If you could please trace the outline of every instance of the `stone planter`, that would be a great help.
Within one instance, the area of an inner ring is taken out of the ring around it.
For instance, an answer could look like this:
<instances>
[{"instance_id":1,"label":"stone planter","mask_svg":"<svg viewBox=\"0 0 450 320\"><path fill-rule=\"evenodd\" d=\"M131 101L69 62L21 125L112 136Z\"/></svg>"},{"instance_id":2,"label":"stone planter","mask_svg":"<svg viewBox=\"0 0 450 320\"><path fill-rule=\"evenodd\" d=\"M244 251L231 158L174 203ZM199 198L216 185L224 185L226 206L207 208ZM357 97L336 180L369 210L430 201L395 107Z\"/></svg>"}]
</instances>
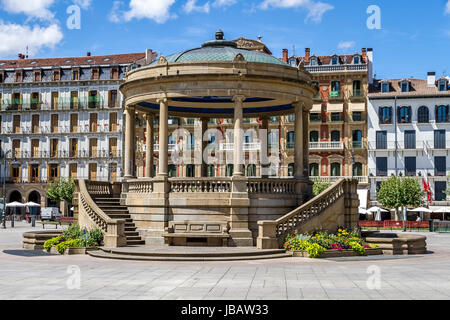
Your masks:
<instances>
[{"instance_id":1,"label":"stone planter","mask_svg":"<svg viewBox=\"0 0 450 320\"><path fill-rule=\"evenodd\" d=\"M95 251L99 249L96 247L91 247L87 248L81 247L70 247L66 249L64 255L86 255L88 251ZM50 251L50 253L57 254L59 254L59 252L57 251L55 246L53 246Z\"/></svg>"},{"instance_id":2,"label":"stone planter","mask_svg":"<svg viewBox=\"0 0 450 320\"><path fill-rule=\"evenodd\" d=\"M318 258L325 258L346 257L350 257L359 256L357 253L352 250L327 250ZM379 248L372 248L370 249L366 249L365 248L366 252L365 256L378 255L382 255L383 251ZM292 255L294 257L305 257L309 258L309 254L305 251L289 251Z\"/></svg>"}]
</instances>

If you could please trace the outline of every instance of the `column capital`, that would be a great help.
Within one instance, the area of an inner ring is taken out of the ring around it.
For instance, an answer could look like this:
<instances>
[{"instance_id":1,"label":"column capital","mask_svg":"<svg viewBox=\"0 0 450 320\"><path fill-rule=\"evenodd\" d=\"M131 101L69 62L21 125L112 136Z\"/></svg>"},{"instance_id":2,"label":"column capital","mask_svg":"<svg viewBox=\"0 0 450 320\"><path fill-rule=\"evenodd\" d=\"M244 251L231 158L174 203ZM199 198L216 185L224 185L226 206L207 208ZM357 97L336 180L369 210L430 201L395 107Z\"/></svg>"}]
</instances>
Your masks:
<instances>
[{"instance_id":1,"label":"column capital","mask_svg":"<svg viewBox=\"0 0 450 320\"><path fill-rule=\"evenodd\" d=\"M154 117L154 114L150 113L145 113L144 116L145 119L148 120L154 119L155 115Z\"/></svg>"},{"instance_id":2,"label":"column capital","mask_svg":"<svg viewBox=\"0 0 450 320\"><path fill-rule=\"evenodd\" d=\"M233 102L239 103L243 103L245 101L246 97L243 95L234 95L233 98Z\"/></svg>"},{"instance_id":3,"label":"column capital","mask_svg":"<svg viewBox=\"0 0 450 320\"><path fill-rule=\"evenodd\" d=\"M166 97L162 98L160 98L156 99L156 102L160 104L162 103L166 103L168 102L168 98Z\"/></svg>"}]
</instances>

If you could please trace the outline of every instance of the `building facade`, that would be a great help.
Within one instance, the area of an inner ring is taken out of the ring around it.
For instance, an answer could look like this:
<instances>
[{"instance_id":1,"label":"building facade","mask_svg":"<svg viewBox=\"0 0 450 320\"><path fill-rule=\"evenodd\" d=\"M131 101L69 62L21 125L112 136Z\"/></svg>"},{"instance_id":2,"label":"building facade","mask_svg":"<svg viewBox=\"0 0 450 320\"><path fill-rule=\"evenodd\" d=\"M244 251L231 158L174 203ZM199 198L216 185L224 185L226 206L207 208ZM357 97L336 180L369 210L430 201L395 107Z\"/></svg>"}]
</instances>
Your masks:
<instances>
[{"instance_id":1,"label":"building facade","mask_svg":"<svg viewBox=\"0 0 450 320\"><path fill-rule=\"evenodd\" d=\"M49 184L62 178L86 179L102 181L117 180L122 174L123 115L122 98L119 88L128 69L146 60L155 58L155 54L148 50L146 53L94 56L89 53L84 57L41 59L27 59L21 54L17 60L0 60L0 85L1 109L0 113L1 133L1 163L0 180L6 182L6 203L15 201L24 202L33 201L43 206L53 205L47 200L46 193Z\"/></svg>"},{"instance_id":2,"label":"building facade","mask_svg":"<svg viewBox=\"0 0 450 320\"><path fill-rule=\"evenodd\" d=\"M370 194L371 200L375 201L377 189L383 180L392 175L414 177L424 186L429 184L431 191L431 206L445 206L450 204L444 191L448 188L450 179L450 162L449 158L450 144L450 117L449 113L450 99L449 80L446 76L437 80L434 72L429 72L427 80L415 79L395 79L375 80L371 87L368 99L369 125L368 133L369 147L369 172L371 184Z\"/></svg>"},{"instance_id":3,"label":"building facade","mask_svg":"<svg viewBox=\"0 0 450 320\"><path fill-rule=\"evenodd\" d=\"M325 182L333 182L342 177L356 177L359 181L359 188L368 189L368 169L367 158L368 154L367 135L367 95L369 85L372 81L373 59L373 50L363 48L361 52L350 55L333 55L321 56L311 55L311 50L307 47L304 57L289 56L287 49L283 50L283 60L291 65L303 67L312 74L313 80L319 89L319 93L314 99L314 105L310 115L309 132L310 176ZM286 127L288 139L291 128L288 124Z\"/></svg>"}]
</instances>

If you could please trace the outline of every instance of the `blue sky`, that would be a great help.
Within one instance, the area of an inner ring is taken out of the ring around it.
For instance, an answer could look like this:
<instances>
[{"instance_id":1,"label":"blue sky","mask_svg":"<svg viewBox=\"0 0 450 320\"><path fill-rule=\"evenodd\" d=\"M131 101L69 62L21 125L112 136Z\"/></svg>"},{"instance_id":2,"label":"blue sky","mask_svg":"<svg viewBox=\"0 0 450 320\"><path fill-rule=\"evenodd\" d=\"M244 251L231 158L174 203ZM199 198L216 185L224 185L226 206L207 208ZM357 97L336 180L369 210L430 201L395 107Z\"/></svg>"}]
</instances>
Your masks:
<instances>
[{"instance_id":1,"label":"blue sky","mask_svg":"<svg viewBox=\"0 0 450 320\"><path fill-rule=\"evenodd\" d=\"M313 54L354 53L365 47L374 49L376 75L380 78L411 77L425 78L427 71L436 71L437 75L450 75L449 55L450 49L450 0L415 1L407 0L351 0L347 1L317 0L132 0L112 1L100 0L0 0L0 58L14 58L28 46L30 55L34 57L84 56L88 50L96 55L117 53L142 52L148 48L164 55L199 46L202 42L212 39L216 30L221 27L227 39L242 37L256 39L259 34L275 56L280 57L284 48L288 48L291 55L294 47L298 55L303 55L305 47L310 47ZM366 12L369 5L378 5L381 15L381 29L370 30L366 23L370 15ZM81 29L68 29L66 21L71 16L66 10L73 4L77 4L81 14Z\"/></svg>"}]
</instances>

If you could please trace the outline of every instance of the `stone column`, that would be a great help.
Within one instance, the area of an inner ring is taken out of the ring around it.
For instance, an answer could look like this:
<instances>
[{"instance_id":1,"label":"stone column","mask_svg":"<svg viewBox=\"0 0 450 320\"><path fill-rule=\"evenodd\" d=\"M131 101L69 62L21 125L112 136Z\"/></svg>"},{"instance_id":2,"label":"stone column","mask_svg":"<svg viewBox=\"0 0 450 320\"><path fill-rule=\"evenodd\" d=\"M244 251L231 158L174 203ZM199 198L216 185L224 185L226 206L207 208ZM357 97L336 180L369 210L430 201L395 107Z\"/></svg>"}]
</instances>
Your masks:
<instances>
[{"instance_id":1,"label":"stone column","mask_svg":"<svg viewBox=\"0 0 450 320\"><path fill-rule=\"evenodd\" d=\"M303 138L304 136L303 129L304 131L303 116L303 106L300 102L295 105L295 123L294 128L295 134L294 157L294 176L296 179L300 179L304 177L304 145L303 147L304 142Z\"/></svg>"},{"instance_id":2,"label":"stone column","mask_svg":"<svg viewBox=\"0 0 450 320\"><path fill-rule=\"evenodd\" d=\"M233 176L244 176L243 167L244 154L243 145L243 132L242 128L243 114L243 103L246 97L241 95L237 95L232 98L235 103L234 114L234 156L233 160L234 166L234 171Z\"/></svg>"},{"instance_id":3,"label":"stone column","mask_svg":"<svg viewBox=\"0 0 450 320\"><path fill-rule=\"evenodd\" d=\"M125 144L124 165L124 178L130 178L134 177L135 152L135 108L132 106L126 106L124 114L125 114L125 122L126 120L125 129Z\"/></svg>"},{"instance_id":4,"label":"stone column","mask_svg":"<svg viewBox=\"0 0 450 320\"><path fill-rule=\"evenodd\" d=\"M265 147L266 152L265 156L261 157L261 174L262 178L268 178L269 176L269 170L270 166L269 159L270 155L269 140L269 118L267 117L263 117L262 120L262 128L264 136L261 140L262 146L263 149L264 147L264 143L266 144ZM263 152L263 150L260 151Z\"/></svg>"},{"instance_id":5,"label":"stone column","mask_svg":"<svg viewBox=\"0 0 450 320\"><path fill-rule=\"evenodd\" d=\"M145 115L146 123L146 167L145 176L146 178L150 178L154 176L153 162L154 152L154 131L153 133L154 128L153 126L154 120L154 116L149 113Z\"/></svg>"},{"instance_id":6,"label":"stone column","mask_svg":"<svg viewBox=\"0 0 450 320\"><path fill-rule=\"evenodd\" d=\"M167 98L163 98L156 101L160 104L159 129L159 169L158 176L168 177L168 102Z\"/></svg>"},{"instance_id":7,"label":"stone column","mask_svg":"<svg viewBox=\"0 0 450 320\"><path fill-rule=\"evenodd\" d=\"M200 173L200 177L207 177L207 164L205 161L204 156L204 152L207 147L208 143L208 141L204 141L204 137L207 130L208 130L208 126L209 118L201 118L201 133L202 131L201 138L201 147L202 161Z\"/></svg>"}]
</instances>

